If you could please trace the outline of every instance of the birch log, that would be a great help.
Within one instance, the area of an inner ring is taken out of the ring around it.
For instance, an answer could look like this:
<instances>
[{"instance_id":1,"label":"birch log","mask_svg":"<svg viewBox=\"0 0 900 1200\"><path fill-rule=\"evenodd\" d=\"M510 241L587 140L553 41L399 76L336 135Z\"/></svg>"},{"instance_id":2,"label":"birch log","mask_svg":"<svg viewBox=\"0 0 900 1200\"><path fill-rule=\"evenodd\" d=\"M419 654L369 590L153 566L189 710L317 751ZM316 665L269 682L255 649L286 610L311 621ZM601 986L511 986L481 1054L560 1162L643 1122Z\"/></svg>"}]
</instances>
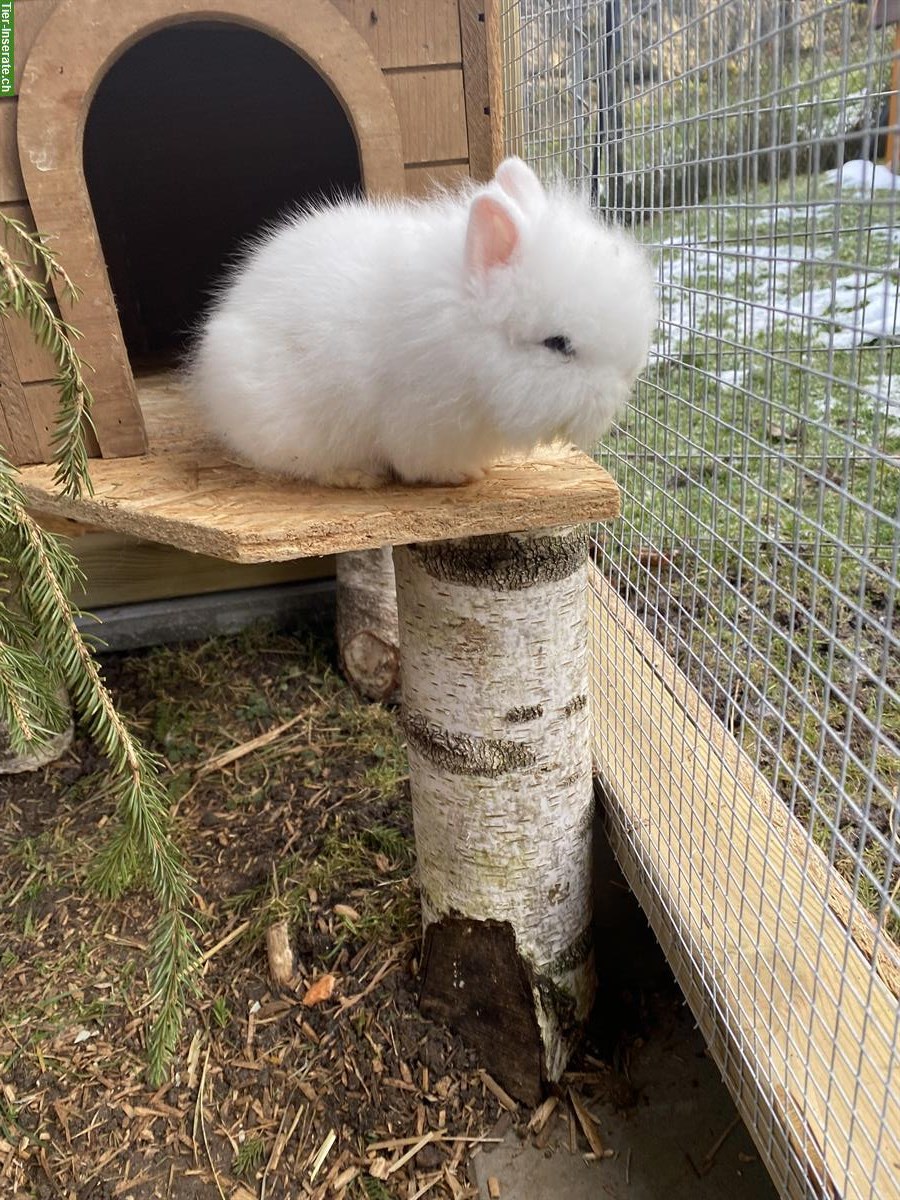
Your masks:
<instances>
[{"instance_id":1,"label":"birch log","mask_svg":"<svg viewBox=\"0 0 900 1200\"><path fill-rule=\"evenodd\" d=\"M343 671L354 688L368 699L387 702L399 699L399 658L395 578L390 546L381 549L343 553L337 557L336 629L339 654Z\"/></svg>"},{"instance_id":2,"label":"birch log","mask_svg":"<svg viewBox=\"0 0 900 1200\"><path fill-rule=\"evenodd\" d=\"M425 937L420 1001L424 1011L455 1026L477 1048L484 1066L512 1093L530 1104L538 1101L545 1081L559 1079L590 1008L595 985L591 932L591 840L593 801L587 698L587 531L569 527L395 548L403 703Z\"/></svg>"},{"instance_id":3,"label":"birch log","mask_svg":"<svg viewBox=\"0 0 900 1200\"><path fill-rule=\"evenodd\" d=\"M63 714L62 728L39 746L18 752L13 749L8 728L4 722L0 721L0 775L25 773L39 769L58 759L67 751L73 740L74 728L69 700L66 692L63 688L58 696Z\"/></svg>"}]
</instances>

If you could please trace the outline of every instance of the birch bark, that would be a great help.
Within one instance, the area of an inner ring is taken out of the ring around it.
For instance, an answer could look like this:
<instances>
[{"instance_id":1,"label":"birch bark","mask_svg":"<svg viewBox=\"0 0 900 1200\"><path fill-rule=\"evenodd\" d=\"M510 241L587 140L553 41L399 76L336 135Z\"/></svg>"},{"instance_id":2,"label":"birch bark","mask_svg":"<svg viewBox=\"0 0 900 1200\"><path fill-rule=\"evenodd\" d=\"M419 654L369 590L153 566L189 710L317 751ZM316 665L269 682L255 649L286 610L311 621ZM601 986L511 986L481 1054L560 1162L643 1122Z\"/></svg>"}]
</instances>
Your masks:
<instances>
[{"instance_id":1,"label":"birch bark","mask_svg":"<svg viewBox=\"0 0 900 1200\"><path fill-rule=\"evenodd\" d=\"M595 984L591 945L591 839L593 803L588 707L587 614L587 538L585 529L568 527L395 548L404 722L408 744L415 833L425 931L421 1004L426 1011L453 1024L475 1044L487 1069L510 1091L529 1102L539 1096L543 1081L558 1079L590 1008Z\"/></svg>"},{"instance_id":2,"label":"birch bark","mask_svg":"<svg viewBox=\"0 0 900 1200\"><path fill-rule=\"evenodd\" d=\"M337 558L336 629L338 647L342 669L354 688L369 700L391 702L399 699L399 658L395 578L390 546L374 550L341 553Z\"/></svg>"}]
</instances>

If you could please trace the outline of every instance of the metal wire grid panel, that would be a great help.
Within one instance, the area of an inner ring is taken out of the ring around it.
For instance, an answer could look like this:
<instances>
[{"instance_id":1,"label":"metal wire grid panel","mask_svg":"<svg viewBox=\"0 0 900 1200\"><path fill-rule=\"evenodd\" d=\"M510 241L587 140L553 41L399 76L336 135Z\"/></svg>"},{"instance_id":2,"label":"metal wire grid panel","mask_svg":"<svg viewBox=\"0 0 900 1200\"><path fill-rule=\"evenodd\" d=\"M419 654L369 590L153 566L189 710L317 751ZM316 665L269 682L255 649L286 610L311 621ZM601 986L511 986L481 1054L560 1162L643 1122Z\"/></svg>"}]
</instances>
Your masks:
<instances>
[{"instance_id":1,"label":"metal wire grid panel","mask_svg":"<svg viewBox=\"0 0 900 1200\"><path fill-rule=\"evenodd\" d=\"M610 835L781 1192L788 1195L900 1198L900 1049L898 1045L900 910L900 361L899 182L883 158L900 154L892 92L895 28L867 4L813 0L505 0L502 5L507 143L547 177L562 173L588 192L604 217L630 225L657 262L662 318L654 354L629 410L597 453L622 487L625 515L612 531L597 531L592 644L597 758L607 787Z\"/></svg>"}]
</instances>

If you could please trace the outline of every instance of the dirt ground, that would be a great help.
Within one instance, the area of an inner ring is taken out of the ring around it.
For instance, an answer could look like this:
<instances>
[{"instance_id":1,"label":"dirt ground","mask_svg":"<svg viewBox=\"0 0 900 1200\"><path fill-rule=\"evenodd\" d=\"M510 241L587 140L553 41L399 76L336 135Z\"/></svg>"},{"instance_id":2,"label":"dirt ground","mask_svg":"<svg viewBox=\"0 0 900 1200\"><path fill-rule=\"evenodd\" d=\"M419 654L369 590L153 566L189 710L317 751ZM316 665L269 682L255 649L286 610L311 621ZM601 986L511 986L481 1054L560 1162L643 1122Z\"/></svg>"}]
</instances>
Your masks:
<instances>
[{"instance_id":1,"label":"dirt ground","mask_svg":"<svg viewBox=\"0 0 900 1200\"><path fill-rule=\"evenodd\" d=\"M62 761L34 775L0 779L0 1195L35 1199L276 1200L289 1197L404 1198L473 1196L465 1164L478 1139L496 1135L499 1117L546 1145L551 1128L563 1130L561 1152L590 1153L591 1105L600 1095L626 1107L640 1100L628 1081L627 1046L650 1022L652 1005L627 1002L628 1022L608 1045L588 1044L559 1094L552 1123L513 1106L453 1034L419 1017L416 1002L419 921L404 747L392 712L356 702L333 667L333 646L258 629L233 638L105 658L107 680L151 747L164 756L178 834L195 875L197 934L204 957L202 987L190 1010L170 1083L153 1090L145 1080L146 952L154 910L148 894L133 893L117 903L99 902L86 887L86 872L112 822L99 758L81 737ZM278 920L286 920L298 966L292 983L279 990L269 980L265 930ZM268 745L248 750L247 742L290 722ZM333 994L317 1003L304 1003L313 984ZM223 768L216 756L236 748L247 750Z\"/></svg>"}]
</instances>

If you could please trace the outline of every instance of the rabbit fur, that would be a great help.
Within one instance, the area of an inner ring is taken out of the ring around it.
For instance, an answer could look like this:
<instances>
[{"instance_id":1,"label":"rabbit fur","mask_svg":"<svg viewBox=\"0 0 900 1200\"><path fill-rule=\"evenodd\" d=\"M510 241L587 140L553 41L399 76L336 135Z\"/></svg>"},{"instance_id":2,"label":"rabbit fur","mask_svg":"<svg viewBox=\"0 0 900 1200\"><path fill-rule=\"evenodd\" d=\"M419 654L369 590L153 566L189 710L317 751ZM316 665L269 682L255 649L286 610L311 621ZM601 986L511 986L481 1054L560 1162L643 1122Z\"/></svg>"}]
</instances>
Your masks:
<instances>
[{"instance_id":1,"label":"rabbit fur","mask_svg":"<svg viewBox=\"0 0 900 1200\"><path fill-rule=\"evenodd\" d=\"M422 200L343 201L301 213L258 238L217 296L188 358L187 385L209 428L236 457L262 470L336 486L370 487L391 477L408 483L459 484L478 478L499 457L562 439L588 449L612 423L646 362L657 315L654 281L648 261L632 237L600 223L585 204L560 185L547 190L523 160L508 158L490 183Z\"/></svg>"}]
</instances>

